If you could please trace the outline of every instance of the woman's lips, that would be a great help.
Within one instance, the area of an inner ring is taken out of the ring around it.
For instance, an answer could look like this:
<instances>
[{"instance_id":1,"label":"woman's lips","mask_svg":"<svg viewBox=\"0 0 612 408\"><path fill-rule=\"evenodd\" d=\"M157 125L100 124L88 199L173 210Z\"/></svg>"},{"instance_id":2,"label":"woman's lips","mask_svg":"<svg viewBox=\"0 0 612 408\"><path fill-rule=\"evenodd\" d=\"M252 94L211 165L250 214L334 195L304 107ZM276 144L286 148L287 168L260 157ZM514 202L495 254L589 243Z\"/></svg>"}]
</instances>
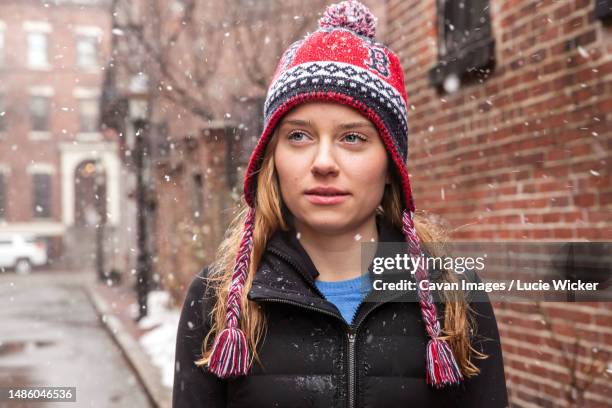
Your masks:
<instances>
[{"instance_id":1,"label":"woman's lips","mask_svg":"<svg viewBox=\"0 0 612 408\"><path fill-rule=\"evenodd\" d=\"M347 200L350 194L325 195L313 194L306 193L305 195L307 200L311 203L317 205L332 205L339 204Z\"/></svg>"}]
</instances>

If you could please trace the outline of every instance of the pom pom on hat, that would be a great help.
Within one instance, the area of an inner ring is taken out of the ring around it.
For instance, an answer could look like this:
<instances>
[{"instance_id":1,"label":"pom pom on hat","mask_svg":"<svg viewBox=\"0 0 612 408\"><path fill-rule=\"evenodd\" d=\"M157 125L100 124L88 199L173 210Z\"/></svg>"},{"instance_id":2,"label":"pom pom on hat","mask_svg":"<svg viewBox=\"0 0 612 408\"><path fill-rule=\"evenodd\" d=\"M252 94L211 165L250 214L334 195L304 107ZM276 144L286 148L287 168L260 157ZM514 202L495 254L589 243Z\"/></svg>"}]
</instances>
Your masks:
<instances>
[{"instance_id":1,"label":"pom pom on hat","mask_svg":"<svg viewBox=\"0 0 612 408\"><path fill-rule=\"evenodd\" d=\"M359 2L354 0L347 0L340 3L331 5L328 7L319 21L319 28L345 28L361 35L374 39L375 37L377 19L369 10L366 6Z\"/></svg>"}]
</instances>

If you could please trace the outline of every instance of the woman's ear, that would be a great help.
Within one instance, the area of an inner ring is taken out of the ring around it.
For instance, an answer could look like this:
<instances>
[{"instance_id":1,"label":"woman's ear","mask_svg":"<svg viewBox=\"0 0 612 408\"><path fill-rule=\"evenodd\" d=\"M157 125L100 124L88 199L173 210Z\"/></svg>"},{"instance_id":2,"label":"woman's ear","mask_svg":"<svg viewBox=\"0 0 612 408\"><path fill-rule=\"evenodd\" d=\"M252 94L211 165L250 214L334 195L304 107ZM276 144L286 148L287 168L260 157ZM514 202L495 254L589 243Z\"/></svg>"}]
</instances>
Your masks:
<instances>
[{"instance_id":1,"label":"woman's ear","mask_svg":"<svg viewBox=\"0 0 612 408\"><path fill-rule=\"evenodd\" d=\"M391 184L391 178L390 171L387 171L385 179L385 184Z\"/></svg>"}]
</instances>

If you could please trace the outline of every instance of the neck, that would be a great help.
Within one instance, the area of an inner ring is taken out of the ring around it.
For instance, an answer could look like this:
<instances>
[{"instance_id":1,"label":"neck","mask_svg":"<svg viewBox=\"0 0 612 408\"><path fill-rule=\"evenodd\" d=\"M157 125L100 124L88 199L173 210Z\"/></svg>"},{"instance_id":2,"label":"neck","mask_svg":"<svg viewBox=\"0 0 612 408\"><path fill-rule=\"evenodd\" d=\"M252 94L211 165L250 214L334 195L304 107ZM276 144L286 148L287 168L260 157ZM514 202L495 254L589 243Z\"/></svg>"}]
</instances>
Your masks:
<instances>
[{"instance_id":1,"label":"neck","mask_svg":"<svg viewBox=\"0 0 612 408\"><path fill-rule=\"evenodd\" d=\"M336 281L356 278L361 275L361 246L362 242L378 241L379 239L375 216L373 215L361 224L338 232L324 232L316 230L305 224L295 220L295 224L301 244L310 257L320 275L316 278L321 281Z\"/></svg>"}]
</instances>

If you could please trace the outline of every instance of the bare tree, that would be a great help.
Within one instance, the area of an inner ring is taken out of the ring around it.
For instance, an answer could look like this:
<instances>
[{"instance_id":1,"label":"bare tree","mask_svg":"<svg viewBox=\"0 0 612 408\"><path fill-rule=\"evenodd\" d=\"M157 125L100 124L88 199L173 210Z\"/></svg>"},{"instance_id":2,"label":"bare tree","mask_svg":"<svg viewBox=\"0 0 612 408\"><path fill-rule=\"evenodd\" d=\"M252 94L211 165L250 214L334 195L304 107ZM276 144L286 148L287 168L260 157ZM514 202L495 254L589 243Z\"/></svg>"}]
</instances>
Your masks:
<instances>
[{"instance_id":1,"label":"bare tree","mask_svg":"<svg viewBox=\"0 0 612 408\"><path fill-rule=\"evenodd\" d=\"M116 0L115 13L120 16L114 29L114 34L124 39L116 46L115 57L130 76L140 73L146 74L151 84L150 89L152 93L167 99L203 119L213 119L213 112L204 92L217 70L222 50L223 22L223 15L219 16L220 7L211 8L212 2L186 0L170 2L162 0L151 0L136 2L128 0ZM217 14L214 19L210 17L213 13Z\"/></svg>"},{"instance_id":2,"label":"bare tree","mask_svg":"<svg viewBox=\"0 0 612 408\"><path fill-rule=\"evenodd\" d=\"M278 59L287 46L311 29L316 29L316 21L326 1L320 0L310 2L271 0L230 0L226 2L210 2L202 0L182 0L178 1L154 0L141 1L123 0L113 0L113 8L116 22L113 33L122 40L115 45L114 58L131 75L145 73L151 82L151 90L203 119L213 119L214 113L206 91L211 82L215 80L224 50L224 40L230 33L235 36L232 42L235 54L227 57L238 64L248 86L255 88L245 93L231 95L232 101L244 101L252 98L261 99L265 92Z\"/></svg>"},{"instance_id":3,"label":"bare tree","mask_svg":"<svg viewBox=\"0 0 612 408\"><path fill-rule=\"evenodd\" d=\"M268 83L275 67L271 60L276 61L288 45L302 36L310 29L314 30L321 10L326 1L320 0L306 2L300 1L290 1L270 0L266 1L246 0L229 0L229 14L234 25L237 38L235 45L237 53L243 63L245 73L250 82L264 92L267 90Z\"/></svg>"}]
</instances>

